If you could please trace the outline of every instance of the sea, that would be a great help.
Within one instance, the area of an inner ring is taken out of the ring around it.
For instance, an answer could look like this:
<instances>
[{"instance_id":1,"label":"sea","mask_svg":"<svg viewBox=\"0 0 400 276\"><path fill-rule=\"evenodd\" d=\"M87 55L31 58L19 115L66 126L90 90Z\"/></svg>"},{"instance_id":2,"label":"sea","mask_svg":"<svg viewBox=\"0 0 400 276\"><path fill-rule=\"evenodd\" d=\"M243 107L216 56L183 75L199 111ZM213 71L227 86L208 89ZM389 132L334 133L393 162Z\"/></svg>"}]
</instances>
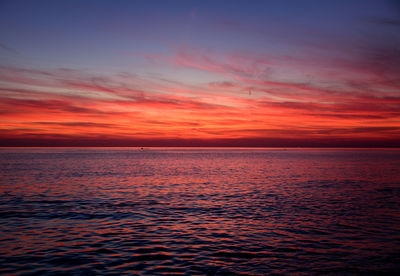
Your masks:
<instances>
[{"instance_id":1,"label":"sea","mask_svg":"<svg viewBox=\"0 0 400 276\"><path fill-rule=\"evenodd\" d=\"M400 275L400 149L335 149L277 148L0 148L0 275Z\"/></svg>"}]
</instances>

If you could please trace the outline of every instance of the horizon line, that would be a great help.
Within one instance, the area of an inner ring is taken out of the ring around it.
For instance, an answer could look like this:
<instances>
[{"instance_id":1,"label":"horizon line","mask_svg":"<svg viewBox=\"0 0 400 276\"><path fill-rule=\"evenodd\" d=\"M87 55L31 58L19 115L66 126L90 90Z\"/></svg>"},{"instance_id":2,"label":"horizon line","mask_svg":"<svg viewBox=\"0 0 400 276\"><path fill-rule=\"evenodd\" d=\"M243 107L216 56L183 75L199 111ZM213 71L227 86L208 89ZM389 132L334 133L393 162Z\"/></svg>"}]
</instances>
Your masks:
<instances>
[{"instance_id":1,"label":"horizon line","mask_svg":"<svg viewBox=\"0 0 400 276\"><path fill-rule=\"evenodd\" d=\"M205 149L209 148L214 149L400 149L400 146L379 146L381 147L373 146L370 147L366 146L359 146L361 147L353 146L0 146L0 149L19 148L120 148L143 149L149 149L153 148L162 149L195 149L193 148L200 149L204 148Z\"/></svg>"}]
</instances>

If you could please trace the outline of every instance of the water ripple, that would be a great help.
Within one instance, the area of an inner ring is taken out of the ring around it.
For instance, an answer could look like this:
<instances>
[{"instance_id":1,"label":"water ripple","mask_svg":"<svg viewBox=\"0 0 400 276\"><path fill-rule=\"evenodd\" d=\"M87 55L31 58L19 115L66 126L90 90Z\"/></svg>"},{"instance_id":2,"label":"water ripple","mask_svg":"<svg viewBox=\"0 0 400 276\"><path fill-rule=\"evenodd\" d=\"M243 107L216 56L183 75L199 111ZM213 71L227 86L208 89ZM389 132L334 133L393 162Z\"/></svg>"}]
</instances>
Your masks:
<instances>
[{"instance_id":1,"label":"water ripple","mask_svg":"<svg viewBox=\"0 0 400 276\"><path fill-rule=\"evenodd\" d=\"M400 269L400 216L398 212L400 208L400 150L292 150L244 149L151 149L144 151L133 149L18 149L2 149L0 157L0 274L35 275L84 275L107 274L111 275L132 274L157 275L239 275L294 274L298 275L327 274L344 275L393 274Z\"/></svg>"}]
</instances>

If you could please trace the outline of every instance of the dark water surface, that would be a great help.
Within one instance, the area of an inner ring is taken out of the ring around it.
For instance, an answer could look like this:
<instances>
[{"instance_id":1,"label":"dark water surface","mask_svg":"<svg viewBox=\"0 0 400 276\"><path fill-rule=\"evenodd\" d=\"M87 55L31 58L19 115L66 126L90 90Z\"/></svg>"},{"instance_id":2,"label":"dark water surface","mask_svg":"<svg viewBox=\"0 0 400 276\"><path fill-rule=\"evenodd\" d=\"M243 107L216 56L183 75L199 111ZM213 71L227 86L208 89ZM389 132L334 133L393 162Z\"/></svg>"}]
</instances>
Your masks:
<instances>
[{"instance_id":1,"label":"dark water surface","mask_svg":"<svg viewBox=\"0 0 400 276\"><path fill-rule=\"evenodd\" d=\"M308 275L313 274L362 275L395 274L400 271L400 150L362 149L163 149L150 148L142 150L134 148L10 149L2 148L0 154L0 274L77 275L105 274L188 275L223 275L246 274L252 275L291 274Z\"/></svg>"}]
</instances>

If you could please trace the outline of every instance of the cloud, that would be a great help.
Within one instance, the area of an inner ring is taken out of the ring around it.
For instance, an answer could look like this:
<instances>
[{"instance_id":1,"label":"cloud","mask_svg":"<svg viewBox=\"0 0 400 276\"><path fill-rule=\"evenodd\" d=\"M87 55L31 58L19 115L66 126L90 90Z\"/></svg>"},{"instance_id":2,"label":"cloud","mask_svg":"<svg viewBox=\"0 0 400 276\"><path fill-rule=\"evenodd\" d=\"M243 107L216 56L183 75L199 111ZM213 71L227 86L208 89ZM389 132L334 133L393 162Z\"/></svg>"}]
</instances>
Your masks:
<instances>
[{"instance_id":1,"label":"cloud","mask_svg":"<svg viewBox=\"0 0 400 276\"><path fill-rule=\"evenodd\" d=\"M233 82L226 81L223 81L219 82L210 82L209 85L210 87L215 88L233 88L237 87L237 84Z\"/></svg>"},{"instance_id":2,"label":"cloud","mask_svg":"<svg viewBox=\"0 0 400 276\"><path fill-rule=\"evenodd\" d=\"M0 49L1 49L5 51L14 55L20 56L21 54L15 49L6 45L5 44L0 42Z\"/></svg>"},{"instance_id":3,"label":"cloud","mask_svg":"<svg viewBox=\"0 0 400 276\"><path fill-rule=\"evenodd\" d=\"M257 75L270 67L271 59L256 56L233 54L228 57L216 57L205 52L195 58L186 53L181 66L210 71L221 77L221 81L206 82L198 87L182 82L145 78L137 75L119 74L104 76L68 69L40 70L1 67L3 75L0 85L0 139L31 139L38 141L40 134L51 142L65 144L82 139L82 145L98 139L106 144L124 145L131 141L162 141L171 145L178 141L208 141L214 141L216 145L230 145L236 139L238 144L252 141L258 145L266 145L262 139L276 145L281 137L291 144L309 139L317 144L334 139L350 139L353 134L360 142L375 137L386 141L399 137L400 98L384 87L369 80L337 83L337 87L324 86L318 83L275 81L271 74ZM176 59L165 59L175 67ZM252 96L247 93L247 89L252 89ZM369 83L368 89L363 89ZM202 63L197 67L196 62Z\"/></svg>"},{"instance_id":4,"label":"cloud","mask_svg":"<svg viewBox=\"0 0 400 276\"><path fill-rule=\"evenodd\" d=\"M383 17L374 17L369 19L369 21L373 23L380 24L387 26L389 25L390 26L399 27L400 25L400 19L387 18Z\"/></svg>"},{"instance_id":5,"label":"cloud","mask_svg":"<svg viewBox=\"0 0 400 276\"><path fill-rule=\"evenodd\" d=\"M61 126L80 127L88 127L105 128L114 127L117 125L113 124L102 123L86 122L81 122L78 121L74 122L32 122L32 124L47 125Z\"/></svg>"}]
</instances>

